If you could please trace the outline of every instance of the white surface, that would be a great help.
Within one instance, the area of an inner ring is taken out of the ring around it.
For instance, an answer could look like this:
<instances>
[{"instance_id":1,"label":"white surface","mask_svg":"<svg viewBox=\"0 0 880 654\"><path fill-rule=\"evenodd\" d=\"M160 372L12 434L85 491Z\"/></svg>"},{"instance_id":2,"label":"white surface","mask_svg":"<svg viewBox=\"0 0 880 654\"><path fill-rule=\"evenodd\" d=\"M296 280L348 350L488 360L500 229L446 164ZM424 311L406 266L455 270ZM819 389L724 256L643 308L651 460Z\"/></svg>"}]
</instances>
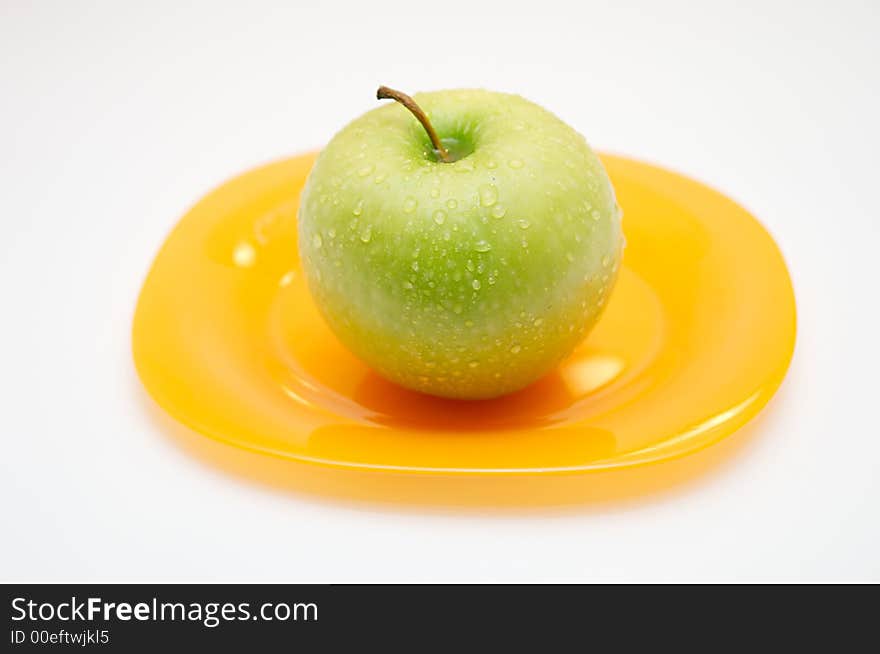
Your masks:
<instances>
[{"instance_id":1,"label":"white surface","mask_svg":"<svg viewBox=\"0 0 880 654\"><path fill-rule=\"evenodd\" d=\"M294 3L239 3L222 10L219 3L3 2L0 6L0 299L0 384L2 420L0 580L505 581L682 580L880 580L880 431L878 423L878 124L880 113L880 6L876 2L732 3L709 9L698 3L568 3L544 2L324 3L321 9L293 9ZM254 164L320 145L350 118L375 105L372 92L379 82L410 90L479 85L521 93L549 107L585 134L595 147L660 162L719 187L756 213L776 235L791 267L799 303L799 342L790 375L753 439L719 469L674 489L632 502L533 512L432 512L326 500L269 488L216 470L175 445L148 412L130 360L129 323L140 283L163 238L187 207L213 186Z\"/></svg>"}]
</instances>

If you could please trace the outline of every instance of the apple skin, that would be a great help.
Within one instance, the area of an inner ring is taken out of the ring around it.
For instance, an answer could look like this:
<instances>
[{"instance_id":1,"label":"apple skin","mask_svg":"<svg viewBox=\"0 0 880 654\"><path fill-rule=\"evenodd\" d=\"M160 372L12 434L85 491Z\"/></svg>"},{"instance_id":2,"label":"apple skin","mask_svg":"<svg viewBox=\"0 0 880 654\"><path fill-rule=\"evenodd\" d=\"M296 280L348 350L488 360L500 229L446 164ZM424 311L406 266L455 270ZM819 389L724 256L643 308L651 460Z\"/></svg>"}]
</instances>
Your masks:
<instances>
[{"instance_id":1,"label":"apple skin","mask_svg":"<svg viewBox=\"0 0 880 654\"><path fill-rule=\"evenodd\" d=\"M615 281L622 251L621 214L609 179L601 163L581 135L551 113L522 97L482 90L452 90L418 94L413 98L424 109L444 143L462 158L450 163L439 162L424 129L406 108L393 102L370 111L343 128L319 155L302 192L298 219L299 251L310 291L332 330L351 351L386 378L411 389L443 397L468 399L493 398L522 388L546 374L568 355L597 321Z\"/></svg>"}]
</instances>

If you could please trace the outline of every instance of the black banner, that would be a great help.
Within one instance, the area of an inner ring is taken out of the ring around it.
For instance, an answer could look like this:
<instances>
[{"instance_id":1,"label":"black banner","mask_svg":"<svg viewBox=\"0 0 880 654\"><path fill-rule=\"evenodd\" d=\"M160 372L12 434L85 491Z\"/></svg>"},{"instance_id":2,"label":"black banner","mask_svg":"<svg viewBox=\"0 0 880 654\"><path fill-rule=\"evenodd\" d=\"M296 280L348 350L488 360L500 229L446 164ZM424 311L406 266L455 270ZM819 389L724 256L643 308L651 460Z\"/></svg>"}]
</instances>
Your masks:
<instances>
[{"instance_id":1,"label":"black banner","mask_svg":"<svg viewBox=\"0 0 880 654\"><path fill-rule=\"evenodd\" d=\"M851 651L843 643L858 643L858 650L876 648L876 636L872 632L879 608L877 586L511 586L409 585L397 586L297 585L5 585L7 625L2 651L70 650L119 651L203 651L215 647L223 651L336 651L344 646L373 651L420 651L444 646L459 651L472 651L479 640L496 652L503 644L519 646L535 642L538 651L598 648L602 642L628 651L638 646L694 646L708 652L733 643L762 649L772 641L787 646L801 640L834 642L833 651Z\"/></svg>"}]
</instances>

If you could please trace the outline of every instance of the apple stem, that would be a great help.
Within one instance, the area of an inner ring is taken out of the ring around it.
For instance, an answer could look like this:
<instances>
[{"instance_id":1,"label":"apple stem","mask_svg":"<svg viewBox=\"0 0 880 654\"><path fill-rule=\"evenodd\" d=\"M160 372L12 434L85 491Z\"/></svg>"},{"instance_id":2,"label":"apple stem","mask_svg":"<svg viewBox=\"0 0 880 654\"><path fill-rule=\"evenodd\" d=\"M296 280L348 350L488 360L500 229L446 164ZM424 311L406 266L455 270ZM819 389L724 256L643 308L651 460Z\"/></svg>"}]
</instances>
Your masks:
<instances>
[{"instance_id":1,"label":"apple stem","mask_svg":"<svg viewBox=\"0 0 880 654\"><path fill-rule=\"evenodd\" d=\"M436 152L441 161L445 163L451 163L452 161L448 152L444 146L425 113L413 99L409 95L385 86L380 86L377 91L377 99L392 99L400 103L410 111L422 125L427 133Z\"/></svg>"}]
</instances>

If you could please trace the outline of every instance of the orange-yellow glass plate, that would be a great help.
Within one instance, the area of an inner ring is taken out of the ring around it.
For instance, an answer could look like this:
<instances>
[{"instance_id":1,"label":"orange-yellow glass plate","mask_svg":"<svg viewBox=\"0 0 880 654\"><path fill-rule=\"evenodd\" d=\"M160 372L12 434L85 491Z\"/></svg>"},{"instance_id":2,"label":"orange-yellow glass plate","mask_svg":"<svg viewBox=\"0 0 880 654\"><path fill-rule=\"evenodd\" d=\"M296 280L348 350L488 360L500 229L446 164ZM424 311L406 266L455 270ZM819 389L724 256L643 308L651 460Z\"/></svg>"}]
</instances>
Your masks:
<instances>
[{"instance_id":1,"label":"orange-yellow glass plate","mask_svg":"<svg viewBox=\"0 0 880 654\"><path fill-rule=\"evenodd\" d=\"M210 438L269 455L348 468L469 475L504 474L517 475L604 470L661 461L694 452L732 433L756 414L776 391L788 367L795 341L795 302L787 268L771 236L742 207L700 183L654 166L619 157L603 156L623 210L627 243L620 279L602 320L575 353L552 374L514 395L490 401L466 402L440 399L409 392L380 378L346 350L329 331L310 298L297 258L296 219L298 196L315 156L305 155L264 166L233 179L206 196L184 216L162 247L143 286L133 324L133 353L139 376L156 402L179 421Z\"/></svg>"}]
</instances>

